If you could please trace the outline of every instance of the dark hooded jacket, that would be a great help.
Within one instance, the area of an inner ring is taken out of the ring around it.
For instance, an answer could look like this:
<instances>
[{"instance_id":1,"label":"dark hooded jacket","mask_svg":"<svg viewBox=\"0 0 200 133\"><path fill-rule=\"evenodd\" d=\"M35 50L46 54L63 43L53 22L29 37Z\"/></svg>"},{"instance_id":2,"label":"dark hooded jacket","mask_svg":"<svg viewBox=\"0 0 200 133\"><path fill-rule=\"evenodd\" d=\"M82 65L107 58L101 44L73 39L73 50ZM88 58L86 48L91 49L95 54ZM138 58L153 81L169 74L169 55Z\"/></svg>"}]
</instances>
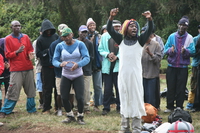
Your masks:
<instances>
[{"instance_id":1,"label":"dark hooded jacket","mask_svg":"<svg viewBox=\"0 0 200 133\"><path fill-rule=\"evenodd\" d=\"M36 45L36 55L39 59L40 57L41 65L44 66L53 66L51 62L50 63L49 49L52 42L56 40L59 36L56 34L56 30L52 23L47 19L46 19L42 22L41 29L42 34L38 39ZM51 31L50 35L47 35L45 31L48 31L46 30L51 30Z\"/></svg>"}]
</instances>

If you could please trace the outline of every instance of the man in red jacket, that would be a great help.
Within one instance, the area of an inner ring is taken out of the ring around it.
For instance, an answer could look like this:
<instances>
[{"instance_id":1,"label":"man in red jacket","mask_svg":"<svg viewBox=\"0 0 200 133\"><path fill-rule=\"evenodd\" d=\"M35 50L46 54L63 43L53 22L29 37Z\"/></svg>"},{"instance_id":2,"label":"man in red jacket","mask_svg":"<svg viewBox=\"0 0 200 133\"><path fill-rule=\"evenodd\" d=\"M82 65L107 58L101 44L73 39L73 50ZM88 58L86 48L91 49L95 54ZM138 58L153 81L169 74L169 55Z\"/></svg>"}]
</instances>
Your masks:
<instances>
[{"instance_id":1,"label":"man in red jacket","mask_svg":"<svg viewBox=\"0 0 200 133\"><path fill-rule=\"evenodd\" d=\"M19 99L20 93L21 88L23 87L25 92L27 96L27 99L26 108L29 113L33 113L36 112L35 103L35 98L36 94L34 80L33 65L31 61L34 57L33 48L30 40L28 36L28 35L21 33L21 25L19 21L15 20L11 22L11 25L12 33L5 38L5 55L8 60L10 64L10 81L4 104L0 112L0 118L4 118L5 116L6 115L11 113L15 106L18 99Z\"/></svg>"}]
</instances>

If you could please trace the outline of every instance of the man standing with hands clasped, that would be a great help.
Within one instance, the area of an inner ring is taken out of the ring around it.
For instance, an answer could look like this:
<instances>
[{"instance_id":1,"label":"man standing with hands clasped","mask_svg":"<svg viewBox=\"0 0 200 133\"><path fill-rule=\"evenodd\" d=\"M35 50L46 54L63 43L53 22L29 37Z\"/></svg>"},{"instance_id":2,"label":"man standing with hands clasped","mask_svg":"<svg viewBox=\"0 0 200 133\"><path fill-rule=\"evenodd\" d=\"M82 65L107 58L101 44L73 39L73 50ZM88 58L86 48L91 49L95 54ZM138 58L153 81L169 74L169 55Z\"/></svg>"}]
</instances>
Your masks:
<instances>
[{"instance_id":1,"label":"man standing with hands clasped","mask_svg":"<svg viewBox=\"0 0 200 133\"><path fill-rule=\"evenodd\" d=\"M163 112L168 113L170 113L174 108L179 107L183 109L183 105L185 97L185 92L188 76L188 66L190 63L190 58L195 52L195 46L193 40L193 38L187 31L189 25L189 21L188 17L184 16L179 20L177 27L178 25L178 31L173 33L169 36L167 41L165 45L164 52L168 57L168 65L166 73L167 93L167 98L166 96L167 102L167 109ZM174 106L174 103L176 103L176 106Z\"/></svg>"},{"instance_id":2,"label":"man standing with hands clasped","mask_svg":"<svg viewBox=\"0 0 200 133\"><path fill-rule=\"evenodd\" d=\"M34 57L33 48L30 40L28 36L28 35L21 33L21 25L19 21L15 20L11 22L11 25L12 33L5 38L5 55L8 60L9 60L10 66L10 73L11 71L10 77L10 81L4 104L0 112L0 117L3 118L7 115L11 113L14 108L16 104L18 99L19 99L21 87L23 87L24 91L27 96L27 100L26 107L27 112L32 113L36 112L35 103L35 98L34 98L36 94L34 80L33 66L31 61Z\"/></svg>"}]
</instances>

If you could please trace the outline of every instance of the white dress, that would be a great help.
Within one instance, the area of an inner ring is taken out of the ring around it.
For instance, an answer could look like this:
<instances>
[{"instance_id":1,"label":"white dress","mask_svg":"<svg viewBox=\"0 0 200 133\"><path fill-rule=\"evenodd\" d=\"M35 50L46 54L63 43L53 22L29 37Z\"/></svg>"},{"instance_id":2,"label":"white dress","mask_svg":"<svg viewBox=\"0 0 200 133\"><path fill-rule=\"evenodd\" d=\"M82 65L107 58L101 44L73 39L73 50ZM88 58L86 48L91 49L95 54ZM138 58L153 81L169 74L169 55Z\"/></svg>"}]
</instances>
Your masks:
<instances>
[{"instance_id":1,"label":"white dress","mask_svg":"<svg viewBox=\"0 0 200 133\"><path fill-rule=\"evenodd\" d=\"M124 44L123 40L119 46L119 51L120 55L119 66L118 85L119 90L120 102L121 103L120 110L121 114L126 118L135 118L133 117L142 118L140 117L146 115L144 104L144 97L142 75L142 67L141 62L143 47L139 44L138 40L136 44L129 46Z\"/></svg>"}]
</instances>

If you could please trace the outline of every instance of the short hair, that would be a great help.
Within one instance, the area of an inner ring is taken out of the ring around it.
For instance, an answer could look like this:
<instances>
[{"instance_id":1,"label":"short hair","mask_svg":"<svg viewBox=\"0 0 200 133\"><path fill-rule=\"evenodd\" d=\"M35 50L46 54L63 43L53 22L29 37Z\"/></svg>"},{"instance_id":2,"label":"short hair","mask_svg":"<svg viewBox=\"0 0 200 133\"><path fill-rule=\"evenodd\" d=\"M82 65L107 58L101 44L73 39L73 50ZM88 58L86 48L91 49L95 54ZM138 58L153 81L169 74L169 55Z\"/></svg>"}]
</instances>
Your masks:
<instances>
[{"instance_id":1,"label":"short hair","mask_svg":"<svg viewBox=\"0 0 200 133\"><path fill-rule=\"evenodd\" d=\"M17 22L20 23L18 20L14 20L11 22L11 26L15 23Z\"/></svg>"}]
</instances>

